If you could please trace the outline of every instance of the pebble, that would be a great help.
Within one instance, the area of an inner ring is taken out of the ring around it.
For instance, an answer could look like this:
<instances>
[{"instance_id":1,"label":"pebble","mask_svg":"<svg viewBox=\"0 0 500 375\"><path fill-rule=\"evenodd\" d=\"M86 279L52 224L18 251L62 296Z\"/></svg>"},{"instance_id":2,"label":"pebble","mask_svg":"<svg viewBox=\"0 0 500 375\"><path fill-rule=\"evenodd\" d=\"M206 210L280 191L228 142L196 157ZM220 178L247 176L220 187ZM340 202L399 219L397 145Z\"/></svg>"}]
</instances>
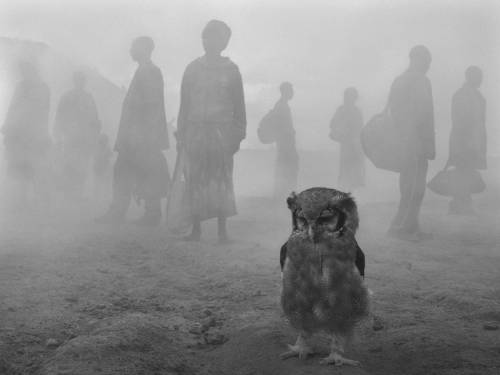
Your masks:
<instances>
[{"instance_id":1,"label":"pebble","mask_svg":"<svg viewBox=\"0 0 500 375\"><path fill-rule=\"evenodd\" d=\"M494 323L486 323L483 325L483 329L485 330L492 331L497 330L499 329L499 325Z\"/></svg>"},{"instance_id":2,"label":"pebble","mask_svg":"<svg viewBox=\"0 0 500 375\"><path fill-rule=\"evenodd\" d=\"M60 344L57 340L53 338L49 338L46 342L46 346L49 348L54 348L59 346Z\"/></svg>"},{"instance_id":3,"label":"pebble","mask_svg":"<svg viewBox=\"0 0 500 375\"><path fill-rule=\"evenodd\" d=\"M200 335L203 333L202 325L200 323L196 323L189 329L189 333Z\"/></svg>"},{"instance_id":4,"label":"pebble","mask_svg":"<svg viewBox=\"0 0 500 375\"><path fill-rule=\"evenodd\" d=\"M208 331L211 328L216 326L216 319L212 316L213 317L209 317L203 320L201 324L201 328L202 332Z\"/></svg>"},{"instance_id":5,"label":"pebble","mask_svg":"<svg viewBox=\"0 0 500 375\"><path fill-rule=\"evenodd\" d=\"M375 317L373 321L373 325L372 328L374 331L378 331L383 329L384 327L383 323L380 319L380 318Z\"/></svg>"},{"instance_id":6,"label":"pebble","mask_svg":"<svg viewBox=\"0 0 500 375\"><path fill-rule=\"evenodd\" d=\"M203 313L205 316L210 316L212 315L212 311L209 309L205 309L204 308Z\"/></svg>"},{"instance_id":7,"label":"pebble","mask_svg":"<svg viewBox=\"0 0 500 375\"><path fill-rule=\"evenodd\" d=\"M217 333L215 334L208 334L204 336L204 337L206 344L211 345L221 345L228 341L228 338L223 335L224 334Z\"/></svg>"}]
</instances>

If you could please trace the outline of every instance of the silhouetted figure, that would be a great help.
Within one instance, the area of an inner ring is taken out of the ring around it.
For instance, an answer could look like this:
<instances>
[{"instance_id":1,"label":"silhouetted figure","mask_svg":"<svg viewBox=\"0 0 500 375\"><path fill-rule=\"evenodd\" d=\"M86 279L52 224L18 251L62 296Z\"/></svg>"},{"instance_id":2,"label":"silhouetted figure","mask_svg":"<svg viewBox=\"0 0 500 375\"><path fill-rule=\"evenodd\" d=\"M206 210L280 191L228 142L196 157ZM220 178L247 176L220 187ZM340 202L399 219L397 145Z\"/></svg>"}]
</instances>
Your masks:
<instances>
[{"instance_id":1,"label":"silhouetted figure","mask_svg":"<svg viewBox=\"0 0 500 375\"><path fill-rule=\"evenodd\" d=\"M169 182L169 176L167 163L162 151L168 149L168 138L164 102L164 84L161 71L151 60L151 55L154 48L154 41L148 37L138 37L132 44L130 52L132 59L139 63L123 103L121 117L116 141L114 149L119 153L114 166L113 185L113 198L109 211L102 219L106 221L121 221L125 218L132 196L145 203L145 214L137 223L143 225L157 225L161 220L161 199L166 196Z\"/></svg>"},{"instance_id":2,"label":"silhouetted figure","mask_svg":"<svg viewBox=\"0 0 500 375\"><path fill-rule=\"evenodd\" d=\"M299 159L296 147L295 131L291 111L288 102L294 97L294 92L292 84L288 82L284 82L280 86L281 97L275 105L273 109L273 116L272 118L276 141L277 155L276 159L275 172L274 198L281 202L287 198L290 192L296 190L299 166Z\"/></svg>"},{"instance_id":3,"label":"silhouetted figure","mask_svg":"<svg viewBox=\"0 0 500 375\"><path fill-rule=\"evenodd\" d=\"M360 140L360 133L363 126L363 118L361 110L355 105L358 98L358 93L356 89L352 87L344 90L344 103L337 110L330 123L330 138L340 143L340 163L338 183L341 190L351 191L356 188L364 186L365 182L365 159Z\"/></svg>"},{"instance_id":4,"label":"silhouetted figure","mask_svg":"<svg viewBox=\"0 0 500 375\"><path fill-rule=\"evenodd\" d=\"M21 62L19 66L21 80L17 85L9 107L4 124L1 130L4 136L5 156L9 175L17 185L16 191L22 204L26 202L28 192L31 186L38 199L47 198L47 182L49 170L49 155L51 144L48 126L48 120L50 104L50 91L46 83L41 78L37 68L32 62Z\"/></svg>"},{"instance_id":5,"label":"silhouetted figure","mask_svg":"<svg viewBox=\"0 0 500 375\"><path fill-rule=\"evenodd\" d=\"M435 142L433 102L431 84L426 75L431 63L431 54L425 46L414 46L409 53L410 61L408 70L397 78L392 85L389 97L389 108L391 115L404 143L406 152L402 161L403 165L400 173L399 182L401 196L397 213L389 230L389 234L403 239L416 241L427 238L431 235L420 231L418 218L426 187L426 178L428 167L428 160L435 159Z\"/></svg>"},{"instance_id":6,"label":"silhouetted figure","mask_svg":"<svg viewBox=\"0 0 500 375\"><path fill-rule=\"evenodd\" d=\"M452 128L450 136L448 166L456 166L456 174L461 183L456 186L456 194L450 203L449 212L453 214L474 214L471 193L468 188L476 175L473 170L486 169L487 164L486 157L487 140L485 123L486 111L486 101L479 90L483 77L481 69L475 66L470 66L465 73L465 83L454 95L452 101Z\"/></svg>"},{"instance_id":7,"label":"silhouetted figure","mask_svg":"<svg viewBox=\"0 0 500 375\"><path fill-rule=\"evenodd\" d=\"M185 239L192 240L199 240L201 235L201 221L217 217L219 241L227 241L226 218L236 214L236 209L233 185L233 155L239 150L240 142L244 139L246 130L246 116L242 80L238 67L227 57L222 57L221 53L227 46L232 32L224 22L212 20L204 28L202 38L205 55L195 60L188 65L183 77L181 89L181 100L178 118L178 151L184 154L186 159L185 168L186 186L192 221L192 234Z\"/></svg>"},{"instance_id":8,"label":"silhouetted figure","mask_svg":"<svg viewBox=\"0 0 500 375\"><path fill-rule=\"evenodd\" d=\"M60 100L57 110L55 120L54 134L57 141L62 145L63 169L63 175L66 192L78 198L82 198L84 188L90 169L90 161L96 145L101 126L96 105L92 96L86 89L86 75L82 72L76 72L73 77L74 84L74 88L63 95Z\"/></svg>"}]
</instances>

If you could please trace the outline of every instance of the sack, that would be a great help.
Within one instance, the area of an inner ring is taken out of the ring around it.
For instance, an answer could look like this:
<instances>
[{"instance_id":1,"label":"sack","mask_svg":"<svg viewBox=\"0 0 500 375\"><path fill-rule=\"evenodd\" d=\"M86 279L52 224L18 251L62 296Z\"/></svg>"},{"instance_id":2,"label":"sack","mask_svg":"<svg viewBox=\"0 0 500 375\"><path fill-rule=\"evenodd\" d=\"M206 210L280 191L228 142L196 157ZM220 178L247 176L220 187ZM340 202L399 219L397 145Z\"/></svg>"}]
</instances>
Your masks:
<instances>
[{"instance_id":1,"label":"sack","mask_svg":"<svg viewBox=\"0 0 500 375\"><path fill-rule=\"evenodd\" d=\"M407 155L407 151L403 140L390 115L386 112L375 116L365 125L361 131L361 142L363 150L368 159L378 168L395 172L400 172L404 166Z\"/></svg>"},{"instance_id":2,"label":"sack","mask_svg":"<svg viewBox=\"0 0 500 375\"><path fill-rule=\"evenodd\" d=\"M257 132L258 137L261 142L265 144L269 144L275 142L277 138L275 123L274 118L274 109L272 109L263 117L259 124Z\"/></svg>"},{"instance_id":3,"label":"sack","mask_svg":"<svg viewBox=\"0 0 500 375\"><path fill-rule=\"evenodd\" d=\"M175 233L185 233L190 227L190 215L189 202L187 202L186 189L186 183L184 177L184 172L185 154L181 149L178 153L171 186L168 196L166 211L166 223L168 231Z\"/></svg>"},{"instance_id":4,"label":"sack","mask_svg":"<svg viewBox=\"0 0 500 375\"><path fill-rule=\"evenodd\" d=\"M465 191L471 194L477 194L482 192L486 189L486 185L480 174L477 170L473 169L462 171L455 169L447 169L439 172L431 179L427 185L430 190L437 194L445 196L456 196Z\"/></svg>"}]
</instances>

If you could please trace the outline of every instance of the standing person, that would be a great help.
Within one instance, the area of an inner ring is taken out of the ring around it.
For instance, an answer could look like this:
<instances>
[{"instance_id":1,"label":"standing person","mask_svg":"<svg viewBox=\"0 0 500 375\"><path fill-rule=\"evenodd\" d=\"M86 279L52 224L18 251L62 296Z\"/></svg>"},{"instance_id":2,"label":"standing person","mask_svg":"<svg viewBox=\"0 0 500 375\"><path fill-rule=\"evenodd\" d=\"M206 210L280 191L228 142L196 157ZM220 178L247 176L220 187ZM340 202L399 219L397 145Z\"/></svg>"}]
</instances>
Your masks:
<instances>
[{"instance_id":1,"label":"standing person","mask_svg":"<svg viewBox=\"0 0 500 375\"><path fill-rule=\"evenodd\" d=\"M73 195L77 198L82 198L85 184L89 174L91 157L96 145L101 126L96 105L92 96L86 89L86 75L82 72L75 72L73 78L74 88L63 95L60 100L57 110L55 120L54 134L57 142L62 145L62 155L64 160L63 173L67 192Z\"/></svg>"},{"instance_id":2,"label":"standing person","mask_svg":"<svg viewBox=\"0 0 500 375\"><path fill-rule=\"evenodd\" d=\"M363 118L361 110L357 107L356 102L358 98L358 92L353 86L344 90L344 103L336 110L335 114L330 123L330 138L340 143L340 159L338 184L341 189L351 191L356 188L364 186L365 182L365 165L364 154L361 147L360 136L361 130L363 126Z\"/></svg>"},{"instance_id":3,"label":"standing person","mask_svg":"<svg viewBox=\"0 0 500 375\"><path fill-rule=\"evenodd\" d=\"M31 62L24 61L19 64L21 80L17 85L13 96L1 131L4 137L5 154L8 173L15 183L19 201L18 203L23 204L27 203L29 189L32 188L37 199L46 199L48 193L47 184L49 169L49 156L51 145L48 123L50 104L50 89L40 76L37 66Z\"/></svg>"},{"instance_id":4,"label":"standing person","mask_svg":"<svg viewBox=\"0 0 500 375\"><path fill-rule=\"evenodd\" d=\"M291 112L289 102L294 96L294 92L292 84L288 82L284 82L280 86L281 97L275 105L273 109L273 114L272 118L276 141L277 154L275 168L274 198L281 202L286 199L292 191L296 190L299 166L299 159L296 147L295 131Z\"/></svg>"},{"instance_id":5,"label":"standing person","mask_svg":"<svg viewBox=\"0 0 500 375\"><path fill-rule=\"evenodd\" d=\"M121 117L116 141L114 149L118 154L113 173L113 195L112 202L108 211L100 220L117 222L124 221L132 196L145 203L145 212L142 218L136 222L141 225L157 225L161 220L161 199L166 196L169 182L169 176L167 163L162 151L168 149L168 136L167 131L164 98L164 84L161 71L151 60L151 55L154 49L154 42L150 37L144 36L134 40L131 47L130 54L133 60L139 64L133 78L123 103Z\"/></svg>"},{"instance_id":6,"label":"standing person","mask_svg":"<svg viewBox=\"0 0 500 375\"><path fill-rule=\"evenodd\" d=\"M428 165L428 161L435 159L435 141L433 99L430 80L426 76L431 63L431 54L425 46L419 45L412 48L409 55L410 61L408 70L393 81L390 93L388 106L391 115L404 143L405 154L399 178L399 184L401 196L397 213L392 222L388 234L405 240L415 241L430 238L431 234L423 233L420 228L418 219L422 202L425 194Z\"/></svg>"},{"instance_id":7,"label":"standing person","mask_svg":"<svg viewBox=\"0 0 500 375\"><path fill-rule=\"evenodd\" d=\"M461 182L456 188L455 193L449 207L450 214L474 214L471 193L469 189L476 175L474 170L485 169L487 165L486 156L487 140L485 123L486 113L486 102L479 89L483 79L482 70L476 66L470 66L465 73L465 83L454 95L452 101L452 128L450 136L448 166L456 167L457 176Z\"/></svg>"},{"instance_id":8,"label":"standing person","mask_svg":"<svg viewBox=\"0 0 500 375\"><path fill-rule=\"evenodd\" d=\"M227 241L226 219L236 214L236 209L233 185L233 156L239 149L241 141L245 138L246 128L246 117L242 79L237 65L228 58L220 55L227 46L231 35L231 30L223 21L211 20L203 30L202 39L205 55L196 59L187 66L182 80L181 93L181 100L178 118L178 151L184 154L186 161L185 165L186 191L190 205L192 233L185 239L199 241L201 234L201 221L216 217L218 221L218 235L221 242Z\"/></svg>"}]
</instances>

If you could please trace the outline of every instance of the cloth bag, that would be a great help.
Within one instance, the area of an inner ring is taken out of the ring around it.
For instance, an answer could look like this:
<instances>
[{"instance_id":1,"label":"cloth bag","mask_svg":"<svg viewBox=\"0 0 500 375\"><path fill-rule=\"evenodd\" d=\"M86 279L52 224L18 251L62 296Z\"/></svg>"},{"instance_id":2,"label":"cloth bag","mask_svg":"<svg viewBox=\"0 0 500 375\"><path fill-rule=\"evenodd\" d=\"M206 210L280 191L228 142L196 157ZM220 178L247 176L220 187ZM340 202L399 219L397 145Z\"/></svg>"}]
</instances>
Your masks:
<instances>
[{"instance_id":1,"label":"cloth bag","mask_svg":"<svg viewBox=\"0 0 500 375\"><path fill-rule=\"evenodd\" d=\"M272 108L262 119L259 124L257 132L258 137L260 141L264 144L271 144L277 140L277 134L274 117L275 117L275 112Z\"/></svg>"},{"instance_id":2,"label":"cloth bag","mask_svg":"<svg viewBox=\"0 0 500 375\"><path fill-rule=\"evenodd\" d=\"M473 169L465 171L459 171L453 168L454 169L444 169L439 172L429 181L427 185L430 190L437 194L445 196L456 196L465 191L471 194L477 194L482 192L486 189L486 185L480 174L477 170Z\"/></svg>"},{"instance_id":3,"label":"cloth bag","mask_svg":"<svg viewBox=\"0 0 500 375\"><path fill-rule=\"evenodd\" d=\"M361 142L363 150L368 159L378 168L399 173L402 169L407 156L406 143L397 128L387 108L383 112L371 118L361 131Z\"/></svg>"}]
</instances>

